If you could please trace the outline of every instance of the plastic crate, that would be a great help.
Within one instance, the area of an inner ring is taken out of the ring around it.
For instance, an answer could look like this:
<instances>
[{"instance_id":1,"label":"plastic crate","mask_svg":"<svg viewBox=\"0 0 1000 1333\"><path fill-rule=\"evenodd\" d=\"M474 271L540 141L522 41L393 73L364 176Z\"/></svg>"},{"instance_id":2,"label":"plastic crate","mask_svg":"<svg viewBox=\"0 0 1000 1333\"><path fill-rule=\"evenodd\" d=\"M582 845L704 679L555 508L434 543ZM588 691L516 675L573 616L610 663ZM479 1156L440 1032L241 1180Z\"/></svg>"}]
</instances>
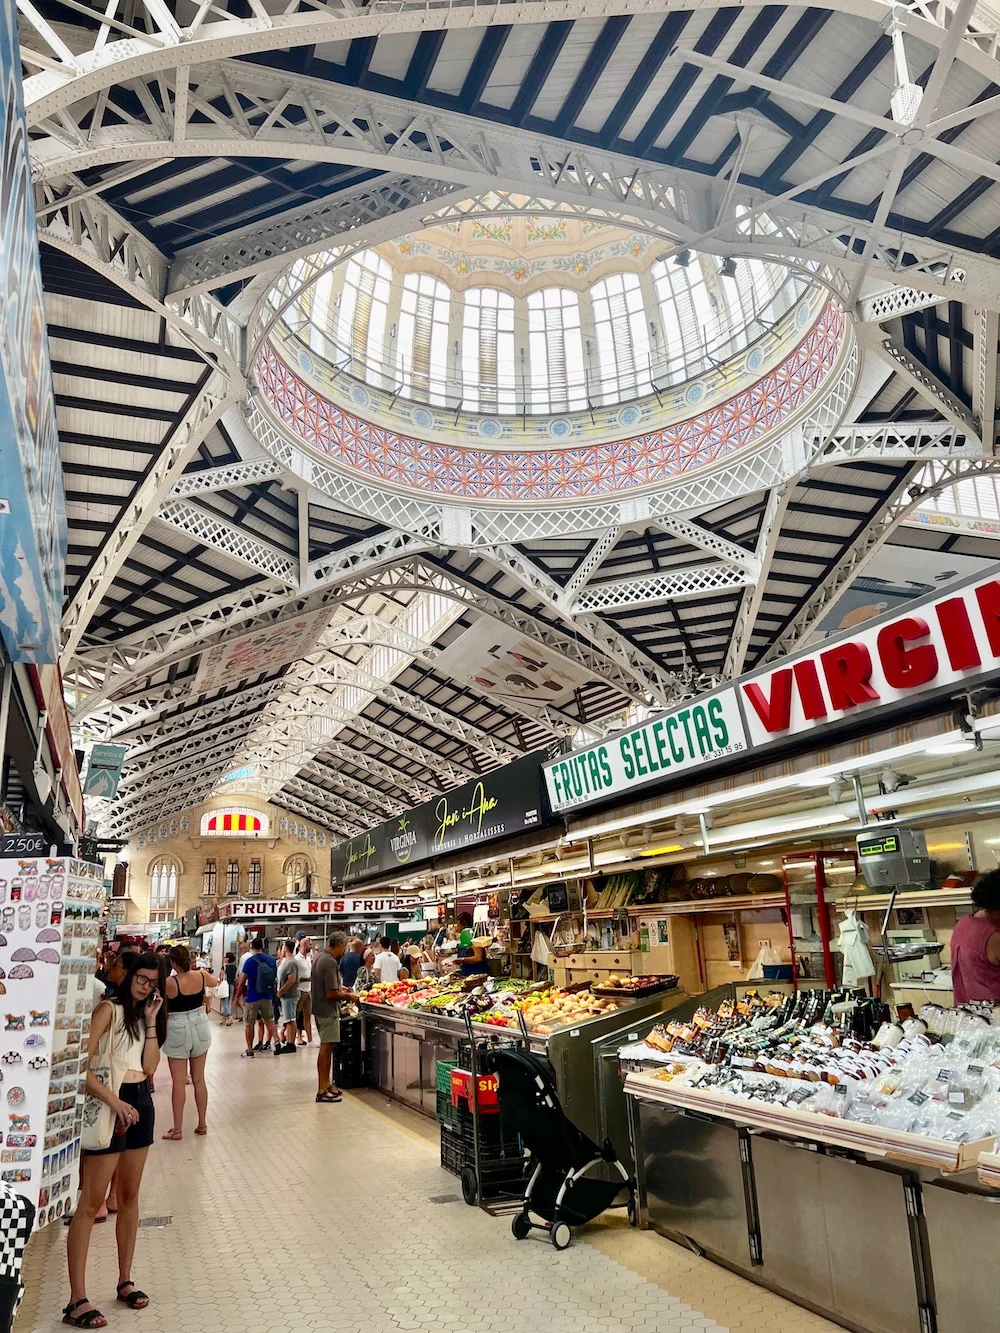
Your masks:
<instances>
[{"instance_id":1,"label":"plastic crate","mask_svg":"<svg viewBox=\"0 0 1000 1333\"><path fill-rule=\"evenodd\" d=\"M441 1125L447 1128L456 1134L461 1134L461 1117L458 1109L453 1106L450 1095L439 1091L437 1095L437 1118Z\"/></svg>"},{"instance_id":2,"label":"plastic crate","mask_svg":"<svg viewBox=\"0 0 1000 1333\"><path fill-rule=\"evenodd\" d=\"M436 1086L437 1091L447 1093L450 1098L451 1082L451 1072L457 1061L440 1060L437 1063Z\"/></svg>"},{"instance_id":3,"label":"plastic crate","mask_svg":"<svg viewBox=\"0 0 1000 1333\"><path fill-rule=\"evenodd\" d=\"M525 1174L525 1161L519 1144L515 1144L506 1152L500 1152L496 1146L492 1150L481 1142L480 1161L480 1173L484 1181L499 1189L508 1188L517 1189L523 1182ZM459 1176L463 1169L474 1165L474 1154L472 1144L442 1125L441 1130L441 1166Z\"/></svg>"}]
</instances>

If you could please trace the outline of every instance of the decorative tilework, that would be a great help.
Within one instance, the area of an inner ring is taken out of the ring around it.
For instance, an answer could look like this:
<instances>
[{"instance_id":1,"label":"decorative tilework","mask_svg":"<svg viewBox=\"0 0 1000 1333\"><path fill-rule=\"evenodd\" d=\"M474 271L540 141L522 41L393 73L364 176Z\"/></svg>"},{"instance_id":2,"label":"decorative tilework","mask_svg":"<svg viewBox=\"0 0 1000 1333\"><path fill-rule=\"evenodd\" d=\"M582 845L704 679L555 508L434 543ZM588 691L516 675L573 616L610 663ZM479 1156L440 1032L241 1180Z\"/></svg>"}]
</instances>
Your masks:
<instances>
[{"instance_id":1,"label":"decorative tilework","mask_svg":"<svg viewBox=\"0 0 1000 1333\"><path fill-rule=\"evenodd\" d=\"M263 347L256 364L256 377L274 414L305 443L342 465L381 482L459 499L486 501L570 501L646 487L718 461L753 444L800 409L823 384L836 359L845 330L845 315L837 302L830 300L812 330L782 363L732 398L684 421L624 440L574 447L512 450L437 443L408 437L364 421L321 396L280 359L272 346Z\"/></svg>"}]
</instances>

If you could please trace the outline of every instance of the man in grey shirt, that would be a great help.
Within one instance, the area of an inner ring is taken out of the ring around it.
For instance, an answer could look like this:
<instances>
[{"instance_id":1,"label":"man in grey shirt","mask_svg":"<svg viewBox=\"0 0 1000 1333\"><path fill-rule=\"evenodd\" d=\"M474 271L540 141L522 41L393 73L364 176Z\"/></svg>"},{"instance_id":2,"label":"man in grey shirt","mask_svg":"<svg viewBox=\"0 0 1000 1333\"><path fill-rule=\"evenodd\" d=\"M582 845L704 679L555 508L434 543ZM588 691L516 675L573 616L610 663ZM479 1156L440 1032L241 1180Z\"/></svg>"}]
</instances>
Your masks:
<instances>
[{"instance_id":1,"label":"man in grey shirt","mask_svg":"<svg viewBox=\"0 0 1000 1333\"><path fill-rule=\"evenodd\" d=\"M346 950L348 938L343 931L334 931L328 939L326 947L314 961L312 973L312 1010L316 1019L320 1045L317 1063L318 1079L318 1090L315 1100L321 1103L340 1102L342 1093L333 1085L332 1070L334 1047L340 1040L340 1003L354 998L352 992L343 985L339 963Z\"/></svg>"}]
</instances>

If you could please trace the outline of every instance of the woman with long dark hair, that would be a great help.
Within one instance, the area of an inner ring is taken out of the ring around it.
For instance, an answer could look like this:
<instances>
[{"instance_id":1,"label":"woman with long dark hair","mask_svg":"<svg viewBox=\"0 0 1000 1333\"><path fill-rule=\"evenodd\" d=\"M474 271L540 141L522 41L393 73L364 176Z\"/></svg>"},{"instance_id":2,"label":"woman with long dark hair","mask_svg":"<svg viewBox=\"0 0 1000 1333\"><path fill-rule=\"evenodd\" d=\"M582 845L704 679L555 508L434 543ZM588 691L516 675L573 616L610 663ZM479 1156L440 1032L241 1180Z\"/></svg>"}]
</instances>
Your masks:
<instances>
[{"instance_id":1,"label":"woman with long dark hair","mask_svg":"<svg viewBox=\"0 0 1000 1333\"><path fill-rule=\"evenodd\" d=\"M162 1137L174 1141L181 1140L186 1091L186 1082L189 1066L198 1118L194 1133L201 1136L207 1134L207 1087L205 1079L205 1062L212 1039L210 1025L204 1006L206 985L215 985L218 981L211 973L192 967L192 958L186 946L176 945L170 948L169 957L175 973L166 980L166 994L168 1006L167 1038L162 1051L168 1059L172 1083L172 1103L173 1127Z\"/></svg>"},{"instance_id":2,"label":"woman with long dark hair","mask_svg":"<svg viewBox=\"0 0 1000 1333\"><path fill-rule=\"evenodd\" d=\"M154 1111L149 1081L159 1062L161 1042L165 1036L164 1003L158 960L151 952L136 957L112 1000L102 1001L93 1014L89 1037L80 1198L69 1228L67 1250L71 1298L63 1312L63 1322L79 1329L105 1328L107 1320L86 1296L86 1265L93 1222L103 1205L112 1176L116 1175L118 1207L116 1230L119 1270L117 1300L133 1310L144 1308L150 1300L132 1281L131 1273L138 1223L138 1193L148 1150L154 1139Z\"/></svg>"}]
</instances>

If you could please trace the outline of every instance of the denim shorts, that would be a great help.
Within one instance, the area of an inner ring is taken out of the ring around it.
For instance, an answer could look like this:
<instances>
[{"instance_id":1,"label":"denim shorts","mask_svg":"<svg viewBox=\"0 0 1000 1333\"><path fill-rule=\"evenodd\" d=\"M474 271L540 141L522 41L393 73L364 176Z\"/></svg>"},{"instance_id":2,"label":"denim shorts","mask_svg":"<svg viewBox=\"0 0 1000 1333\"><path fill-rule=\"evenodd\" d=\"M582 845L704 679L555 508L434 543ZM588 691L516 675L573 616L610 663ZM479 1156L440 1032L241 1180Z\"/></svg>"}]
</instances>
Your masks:
<instances>
[{"instance_id":1,"label":"denim shorts","mask_svg":"<svg viewBox=\"0 0 1000 1333\"><path fill-rule=\"evenodd\" d=\"M281 1021L286 1024L295 1022L298 999L299 998L284 996L280 998L281 1010Z\"/></svg>"},{"instance_id":2,"label":"denim shorts","mask_svg":"<svg viewBox=\"0 0 1000 1333\"><path fill-rule=\"evenodd\" d=\"M195 1010L169 1014L167 1020L167 1036L161 1052L169 1058L178 1059L196 1058L206 1054L211 1044L211 1026L202 1006Z\"/></svg>"}]
</instances>

